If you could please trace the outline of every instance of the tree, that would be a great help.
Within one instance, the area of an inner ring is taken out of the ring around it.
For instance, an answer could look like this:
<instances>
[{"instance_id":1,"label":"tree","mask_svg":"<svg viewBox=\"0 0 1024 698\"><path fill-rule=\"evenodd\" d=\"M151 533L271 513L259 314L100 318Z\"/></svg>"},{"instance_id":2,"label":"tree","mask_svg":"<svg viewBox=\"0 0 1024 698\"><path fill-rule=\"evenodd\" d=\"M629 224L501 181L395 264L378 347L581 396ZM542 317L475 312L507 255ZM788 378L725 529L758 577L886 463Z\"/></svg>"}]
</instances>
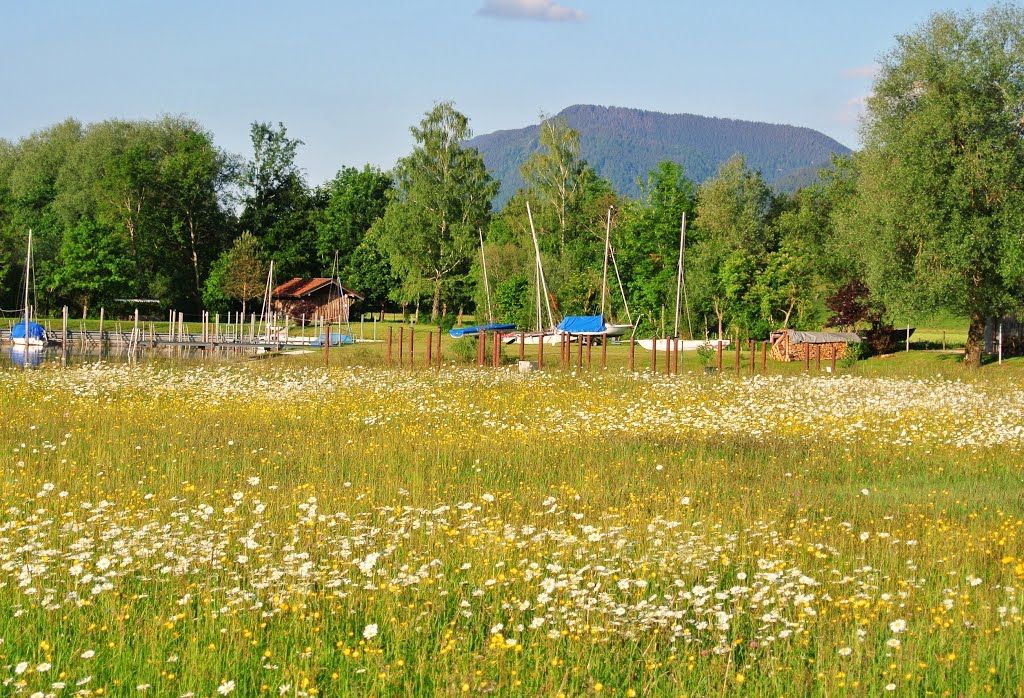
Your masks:
<instances>
[{"instance_id":1,"label":"tree","mask_svg":"<svg viewBox=\"0 0 1024 698\"><path fill-rule=\"evenodd\" d=\"M1024 269L1024 145L1024 10L1011 5L998 5L981 14L937 13L913 33L898 37L896 47L883 58L863 126L864 149L860 159L855 206L843 220L845 233L856 241L869 289L894 315L906 317L939 307L970 316L965 364L979 367L985 320L1019 306Z\"/></svg>"},{"instance_id":2,"label":"tree","mask_svg":"<svg viewBox=\"0 0 1024 698\"><path fill-rule=\"evenodd\" d=\"M467 118L456 110L451 102L436 105L412 131L417 144L412 153L400 160L395 170L396 189L392 192L385 216L375 225L379 230L379 239L402 283L401 291L407 301L428 295L431 299L431 320L436 320L440 313L445 289L452 289L452 277L464 276L478 247L478 230L487 225L491 202L499 186L489 175L478 150L464 148L461 144L471 136Z\"/></svg>"},{"instance_id":3,"label":"tree","mask_svg":"<svg viewBox=\"0 0 1024 698\"><path fill-rule=\"evenodd\" d=\"M539 137L539 147L544 150L532 152L521 168L521 174L531 189L554 214L557 221L560 243L564 248L570 214L583 188L586 175L586 163L579 157L580 133L570 128L564 118L546 118L542 115Z\"/></svg>"},{"instance_id":4,"label":"tree","mask_svg":"<svg viewBox=\"0 0 1024 698\"><path fill-rule=\"evenodd\" d=\"M624 208L622 229L617 250L624 282L628 289L633 312L641 319L640 332L645 334L656 332L652 319L660 316L661 307L669 307L674 312L677 281L682 214L686 212L691 232L693 223L696 186L685 174L680 164L664 161L648 174L646 180L639 183L643 201L639 204L627 204ZM681 309L682 322L686 321L685 309Z\"/></svg>"},{"instance_id":5,"label":"tree","mask_svg":"<svg viewBox=\"0 0 1024 698\"><path fill-rule=\"evenodd\" d=\"M242 302L242 316L245 316L246 302L257 295L265 287L267 270L261 258L260 243L248 230L233 242L233 246L222 255L223 262L219 262L217 275L211 274L211 279L218 275L221 280L221 289L224 296Z\"/></svg>"},{"instance_id":6,"label":"tree","mask_svg":"<svg viewBox=\"0 0 1024 698\"><path fill-rule=\"evenodd\" d=\"M68 299L82 307L84 318L90 306L111 300L119 294L131 295L133 265L124 240L119 233L87 220L82 220L65 234L61 246L58 262L50 278L48 289L59 296Z\"/></svg>"},{"instance_id":7,"label":"tree","mask_svg":"<svg viewBox=\"0 0 1024 698\"><path fill-rule=\"evenodd\" d=\"M275 130L270 123L256 123L251 126L253 157L242 169L240 182L245 193L244 206L239 223L241 228L252 232L269 256L275 260L276 268L285 276L305 276L317 273L320 268L316 261L316 239L313 222L314 215L319 205L326 202L308 190L301 172L295 161L297 150L303 141L287 137L286 127L280 122Z\"/></svg>"},{"instance_id":8,"label":"tree","mask_svg":"<svg viewBox=\"0 0 1024 698\"><path fill-rule=\"evenodd\" d=\"M367 164L362 170L344 166L327 186L328 201L316 224L317 250L322 263L327 265L338 253L342 269L349 264L350 258L376 220L383 216L387 206L388 194L394 186L391 175Z\"/></svg>"},{"instance_id":9,"label":"tree","mask_svg":"<svg viewBox=\"0 0 1024 698\"><path fill-rule=\"evenodd\" d=\"M748 293L756 276L756 268L777 246L775 231L771 225L774 212L774 196L760 174L747 168L742 156L736 155L721 166L716 177L702 184L698 191L694 252L692 256L693 284L687 287L698 289L694 304L714 314L720 336L724 329L726 319L751 331L751 318L757 317L757 311L749 306Z\"/></svg>"}]
</instances>

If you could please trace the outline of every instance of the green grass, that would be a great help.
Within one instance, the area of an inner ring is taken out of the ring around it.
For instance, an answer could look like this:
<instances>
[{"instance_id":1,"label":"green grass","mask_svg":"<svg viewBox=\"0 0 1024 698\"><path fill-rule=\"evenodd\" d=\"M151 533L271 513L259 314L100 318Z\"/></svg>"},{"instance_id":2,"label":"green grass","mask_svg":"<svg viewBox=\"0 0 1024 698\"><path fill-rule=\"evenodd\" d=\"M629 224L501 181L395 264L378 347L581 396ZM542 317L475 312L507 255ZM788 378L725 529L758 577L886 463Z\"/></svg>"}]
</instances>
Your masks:
<instances>
[{"instance_id":1,"label":"green grass","mask_svg":"<svg viewBox=\"0 0 1024 698\"><path fill-rule=\"evenodd\" d=\"M234 695L795 695L874 695L892 682L903 695L1009 695L1018 689L1024 636L1014 594L1024 581L1019 456L1021 361L965 374L954 356L915 352L867 360L839 379L802 376L802 365L775 365L788 374L762 383L727 375L666 377L622 372L624 347L613 347L607 372L552 370L530 376L475 369L383 370L380 344L332 349L329 371L319 355L283 356L264 362L201 363L0 372L0 504L6 510L0 533L0 678L11 691L126 695L147 684L154 695L213 695L234 680ZM693 589L704 586L726 597L696 604ZM731 616L726 630L715 631L714 604Z\"/></svg>"}]
</instances>

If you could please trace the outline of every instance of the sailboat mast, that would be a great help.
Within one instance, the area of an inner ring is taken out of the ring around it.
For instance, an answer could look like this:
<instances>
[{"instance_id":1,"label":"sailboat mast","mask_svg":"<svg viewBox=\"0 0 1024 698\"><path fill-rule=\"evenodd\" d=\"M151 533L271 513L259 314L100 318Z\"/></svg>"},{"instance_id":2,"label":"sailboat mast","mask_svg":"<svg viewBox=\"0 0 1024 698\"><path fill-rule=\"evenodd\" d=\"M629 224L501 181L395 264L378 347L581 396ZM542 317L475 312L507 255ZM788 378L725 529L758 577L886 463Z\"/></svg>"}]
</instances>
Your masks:
<instances>
[{"instance_id":1,"label":"sailboat mast","mask_svg":"<svg viewBox=\"0 0 1024 698\"><path fill-rule=\"evenodd\" d=\"M686 219L685 209L682 214L681 232L680 239L679 256L677 264L677 288L675 308L673 337L679 337L678 329L680 317L680 310L682 283L682 269L685 239Z\"/></svg>"},{"instance_id":2,"label":"sailboat mast","mask_svg":"<svg viewBox=\"0 0 1024 698\"><path fill-rule=\"evenodd\" d=\"M553 330L555 326L550 303L550 296L547 288L542 266L538 240L536 234L529 202L526 205L530 227L536 255L538 269L550 326Z\"/></svg>"},{"instance_id":3,"label":"sailboat mast","mask_svg":"<svg viewBox=\"0 0 1024 698\"><path fill-rule=\"evenodd\" d=\"M485 254L484 251L484 241L482 233L482 228L478 227L478 231L480 240L480 245L483 273L486 299L488 318L488 322L492 324L494 323L491 304Z\"/></svg>"},{"instance_id":4,"label":"sailboat mast","mask_svg":"<svg viewBox=\"0 0 1024 698\"><path fill-rule=\"evenodd\" d=\"M604 254L602 286L601 303L601 314L603 318L605 313L608 279L608 272L610 241L610 228L611 216L613 207L609 206L607 214L606 231Z\"/></svg>"},{"instance_id":5,"label":"sailboat mast","mask_svg":"<svg viewBox=\"0 0 1024 698\"><path fill-rule=\"evenodd\" d=\"M29 342L29 330L30 312L29 297L31 264L32 232L29 228L26 256L25 276L24 313L24 343L27 349Z\"/></svg>"}]
</instances>

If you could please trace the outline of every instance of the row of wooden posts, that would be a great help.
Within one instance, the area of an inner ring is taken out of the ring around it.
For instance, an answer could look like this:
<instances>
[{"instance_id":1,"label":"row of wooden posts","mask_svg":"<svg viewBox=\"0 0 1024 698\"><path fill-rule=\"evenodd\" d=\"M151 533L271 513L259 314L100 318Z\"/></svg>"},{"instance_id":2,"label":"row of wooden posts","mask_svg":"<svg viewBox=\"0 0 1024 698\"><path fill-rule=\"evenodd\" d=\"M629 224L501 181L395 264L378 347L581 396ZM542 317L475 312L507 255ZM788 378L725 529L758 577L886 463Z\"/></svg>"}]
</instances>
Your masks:
<instances>
[{"instance_id":1,"label":"row of wooden posts","mask_svg":"<svg viewBox=\"0 0 1024 698\"><path fill-rule=\"evenodd\" d=\"M577 336L575 357L569 335L561 334L559 342L559 366L563 368L592 368L594 339L600 338L600 368L607 368L608 337L604 335ZM406 341L405 326L400 326L396 338L393 327L387 328L385 365L415 368L415 335L410 327ZM661 352L664 356L664 372L669 375L680 373L684 363L682 339L667 339L666 350ZM425 367L442 368L441 343L443 330L428 332L425 353ZM766 373L770 342L748 340L749 372L753 376L757 371L758 348L760 348L760 373ZM490 367L501 367L504 334L494 333L490 335L491 349ZM482 368L488 363L486 355L487 334L482 331L477 334L477 365ZM628 367L631 372L636 370L636 340L631 337L628 343ZM650 371L657 374L660 370L657 341L650 352ZM742 371L741 354L742 343L735 341L734 370L738 376ZM720 374L723 370L725 350L719 341L716 352L716 369ZM545 345L541 340L537 345L536 368L544 369ZM525 361L525 333L519 332L517 339L519 361ZM822 360L821 345L813 345L816 370L820 372ZM809 372L812 352L805 352L804 370ZM836 365L835 352L831 354L831 371L835 373ZM329 347L325 347L325 363L329 361Z\"/></svg>"}]
</instances>

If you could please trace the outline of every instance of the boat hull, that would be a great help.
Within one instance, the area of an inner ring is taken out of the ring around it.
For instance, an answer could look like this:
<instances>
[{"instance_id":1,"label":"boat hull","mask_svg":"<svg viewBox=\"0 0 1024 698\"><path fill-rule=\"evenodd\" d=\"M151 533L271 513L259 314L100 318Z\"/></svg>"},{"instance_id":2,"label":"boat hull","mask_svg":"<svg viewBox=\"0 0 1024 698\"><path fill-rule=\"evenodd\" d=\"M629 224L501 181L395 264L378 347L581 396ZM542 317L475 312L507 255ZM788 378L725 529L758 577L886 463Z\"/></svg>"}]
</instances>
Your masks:
<instances>
[{"instance_id":1,"label":"boat hull","mask_svg":"<svg viewBox=\"0 0 1024 698\"><path fill-rule=\"evenodd\" d=\"M712 350L717 350L719 343L724 350L730 345L730 339L714 340L683 340L661 339L641 339L637 341L637 345L644 349L650 351L656 346L658 351L667 351L670 346L675 347L682 351L694 351L706 346Z\"/></svg>"}]
</instances>

